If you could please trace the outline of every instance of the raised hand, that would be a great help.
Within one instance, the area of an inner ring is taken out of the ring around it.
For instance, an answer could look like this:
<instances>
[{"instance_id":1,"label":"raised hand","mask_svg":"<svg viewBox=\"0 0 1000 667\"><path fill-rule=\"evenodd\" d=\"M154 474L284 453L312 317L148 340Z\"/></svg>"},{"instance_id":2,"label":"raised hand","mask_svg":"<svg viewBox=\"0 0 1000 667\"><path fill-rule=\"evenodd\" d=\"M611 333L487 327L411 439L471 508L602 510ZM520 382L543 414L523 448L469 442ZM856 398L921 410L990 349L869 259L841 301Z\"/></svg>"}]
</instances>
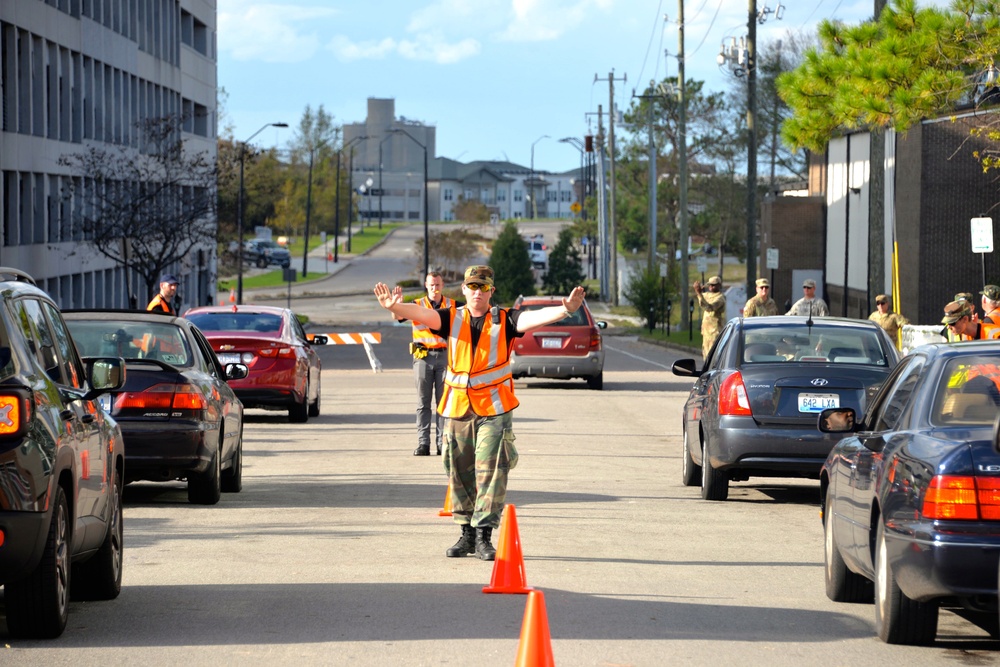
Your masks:
<instances>
[{"instance_id":1,"label":"raised hand","mask_svg":"<svg viewBox=\"0 0 1000 667\"><path fill-rule=\"evenodd\" d=\"M562 306L569 312L575 312L581 306L585 296L585 291L583 287L577 286L572 291L569 296L562 299Z\"/></svg>"}]
</instances>

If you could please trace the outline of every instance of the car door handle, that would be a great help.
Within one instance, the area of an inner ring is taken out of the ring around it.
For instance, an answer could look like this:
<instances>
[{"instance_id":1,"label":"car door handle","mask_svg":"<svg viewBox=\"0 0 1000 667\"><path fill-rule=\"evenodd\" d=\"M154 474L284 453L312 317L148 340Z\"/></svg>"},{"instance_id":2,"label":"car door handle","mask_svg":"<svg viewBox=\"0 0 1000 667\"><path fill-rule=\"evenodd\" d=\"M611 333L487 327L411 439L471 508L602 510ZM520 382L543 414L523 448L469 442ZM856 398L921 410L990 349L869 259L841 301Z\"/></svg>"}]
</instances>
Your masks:
<instances>
[{"instance_id":1,"label":"car door handle","mask_svg":"<svg viewBox=\"0 0 1000 667\"><path fill-rule=\"evenodd\" d=\"M80 418L81 422L85 424L89 424L94 423L95 419L94 415L88 413L84 415Z\"/></svg>"},{"instance_id":2,"label":"car door handle","mask_svg":"<svg viewBox=\"0 0 1000 667\"><path fill-rule=\"evenodd\" d=\"M66 421L73 419L74 415L74 411L67 409L60 412L60 418Z\"/></svg>"}]
</instances>

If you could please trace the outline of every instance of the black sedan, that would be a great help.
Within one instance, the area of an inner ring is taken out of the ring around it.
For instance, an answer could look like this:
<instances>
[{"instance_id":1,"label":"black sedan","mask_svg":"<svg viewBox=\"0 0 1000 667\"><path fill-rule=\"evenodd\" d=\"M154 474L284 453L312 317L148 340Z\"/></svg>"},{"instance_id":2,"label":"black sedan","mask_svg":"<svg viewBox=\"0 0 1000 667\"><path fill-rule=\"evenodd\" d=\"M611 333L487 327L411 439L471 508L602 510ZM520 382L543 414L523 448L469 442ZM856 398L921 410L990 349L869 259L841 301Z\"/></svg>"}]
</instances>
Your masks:
<instances>
[{"instance_id":1,"label":"black sedan","mask_svg":"<svg viewBox=\"0 0 1000 667\"><path fill-rule=\"evenodd\" d=\"M119 423L125 443L125 483L141 480L160 481L187 480L188 499L191 503L209 505L219 503L221 492L239 492L242 487L242 447L243 407L227 382L247 377L248 369L242 364L221 365L204 335L186 319L158 314L132 311L65 311L64 316L81 356L121 356L126 360L126 381L122 389L101 396L102 405Z\"/></svg>"},{"instance_id":2,"label":"black sedan","mask_svg":"<svg viewBox=\"0 0 1000 667\"><path fill-rule=\"evenodd\" d=\"M944 604L995 612L997 608L997 574L1000 561L1000 455L994 450L994 421L1000 411L1000 344L994 342L924 345L903 359L873 401L864 420L845 407L823 411L818 424L821 431L847 436L832 450L821 472L824 529L826 591L831 600L859 602L874 599L877 635L887 643L928 645L935 640L939 608Z\"/></svg>"},{"instance_id":3,"label":"black sedan","mask_svg":"<svg viewBox=\"0 0 1000 667\"><path fill-rule=\"evenodd\" d=\"M818 478L824 460L839 438L816 431L817 414L827 407L850 407L863 415L867 402L897 363L898 354L883 330L873 322L833 318L762 317L732 319L719 335L700 372L691 358L675 362L673 374L697 378L683 409L682 482L689 487L701 483L701 496L707 500L726 500L730 481L745 481L753 476Z\"/></svg>"}]
</instances>

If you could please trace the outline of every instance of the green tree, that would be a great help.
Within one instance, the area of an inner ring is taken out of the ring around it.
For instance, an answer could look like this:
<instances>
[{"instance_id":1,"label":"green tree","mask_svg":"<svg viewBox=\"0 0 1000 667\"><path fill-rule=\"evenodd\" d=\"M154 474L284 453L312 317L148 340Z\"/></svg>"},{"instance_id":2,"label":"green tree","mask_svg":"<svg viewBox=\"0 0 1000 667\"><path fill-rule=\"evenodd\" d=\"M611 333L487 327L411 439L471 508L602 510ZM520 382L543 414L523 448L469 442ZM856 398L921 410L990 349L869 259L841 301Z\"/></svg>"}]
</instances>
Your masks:
<instances>
[{"instance_id":1,"label":"green tree","mask_svg":"<svg viewBox=\"0 0 1000 667\"><path fill-rule=\"evenodd\" d=\"M429 259L429 266L438 270L444 274L446 281L455 277L461 277L464 271L478 252L477 244L481 237L464 228L459 228L446 231L429 230L428 234L431 251ZM418 271L423 271L423 237L415 240L414 249L418 264Z\"/></svg>"},{"instance_id":2,"label":"green tree","mask_svg":"<svg viewBox=\"0 0 1000 667\"><path fill-rule=\"evenodd\" d=\"M453 207L453 212L456 219L463 222L478 224L486 224L489 220L490 212L485 204L479 201L465 199L463 195L459 195L458 200Z\"/></svg>"},{"instance_id":3,"label":"green tree","mask_svg":"<svg viewBox=\"0 0 1000 667\"><path fill-rule=\"evenodd\" d=\"M559 231L557 243L550 253L549 258L549 268L543 279L543 288L548 295L568 295L572 289L581 284L585 278L579 253L574 245L574 236L572 228L566 227Z\"/></svg>"},{"instance_id":4,"label":"green tree","mask_svg":"<svg viewBox=\"0 0 1000 667\"><path fill-rule=\"evenodd\" d=\"M511 304L518 295L534 295L536 291L533 271L527 243L522 238L515 223L509 220L494 242L488 262L495 272L496 301L503 304Z\"/></svg>"},{"instance_id":5,"label":"green tree","mask_svg":"<svg viewBox=\"0 0 1000 667\"><path fill-rule=\"evenodd\" d=\"M335 155L338 147L341 128L335 124L333 116L326 112L322 104L315 111L307 104L294 136L289 144L290 162L282 197L275 210L274 227L290 235L304 233L307 215L309 219L310 235L323 231L332 231L334 226L336 173Z\"/></svg>"},{"instance_id":6,"label":"green tree","mask_svg":"<svg viewBox=\"0 0 1000 667\"><path fill-rule=\"evenodd\" d=\"M647 327L651 332L665 318L665 311L662 304L663 298L663 288L661 279L657 268L651 269L644 264L642 269L633 271L623 289L623 293L626 298L636 309L640 316L644 318ZM666 293L670 293L673 291L669 285Z\"/></svg>"}]
</instances>

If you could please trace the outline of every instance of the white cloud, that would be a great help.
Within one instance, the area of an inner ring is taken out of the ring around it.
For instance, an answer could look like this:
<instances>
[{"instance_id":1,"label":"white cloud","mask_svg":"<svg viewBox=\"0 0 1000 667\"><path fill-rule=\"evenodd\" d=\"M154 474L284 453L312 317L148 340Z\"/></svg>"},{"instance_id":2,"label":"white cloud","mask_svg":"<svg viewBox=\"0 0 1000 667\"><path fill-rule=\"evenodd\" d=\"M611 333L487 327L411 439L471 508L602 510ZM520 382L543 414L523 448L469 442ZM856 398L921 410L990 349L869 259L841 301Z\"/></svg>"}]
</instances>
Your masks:
<instances>
[{"instance_id":1,"label":"white cloud","mask_svg":"<svg viewBox=\"0 0 1000 667\"><path fill-rule=\"evenodd\" d=\"M300 62L311 58L321 46L317 34L304 32L300 29L319 19L326 19L339 13L333 8L270 4L254 4L239 0L220 0L217 13L219 48L223 51L229 52L234 60L242 61L257 60L267 62Z\"/></svg>"},{"instance_id":2,"label":"white cloud","mask_svg":"<svg viewBox=\"0 0 1000 667\"><path fill-rule=\"evenodd\" d=\"M452 64L479 54L481 49L480 44L476 39L467 38L454 43L448 43L427 35L414 40L402 40L399 45L399 54L408 59L431 61L440 64Z\"/></svg>"},{"instance_id":3,"label":"white cloud","mask_svg":"<svg viewBox=\"0 0 1000 667\"><path fill-rule=\"evenodd\" d=\"M608 13L615 6L615 0L510 0L511 9L508 24L498 33L497 38L502 41L529 41L533 42L554 40L577 27L597 12Z\"/></svg>"},{"instance_id":4,"label":"white cloud","mask_svg":"<svg viewBox=\"0 0 1000 667\"><path fill-rule=\"evenodd\" d=\"M366 59L382 59L389 55L397 50L397 43L392 38L385 38L381 40L371 40L360 42L353 42L347 37L343 35L336 35L327 46L341 61L352 61Z\"/></svg>"}]
</instances>

